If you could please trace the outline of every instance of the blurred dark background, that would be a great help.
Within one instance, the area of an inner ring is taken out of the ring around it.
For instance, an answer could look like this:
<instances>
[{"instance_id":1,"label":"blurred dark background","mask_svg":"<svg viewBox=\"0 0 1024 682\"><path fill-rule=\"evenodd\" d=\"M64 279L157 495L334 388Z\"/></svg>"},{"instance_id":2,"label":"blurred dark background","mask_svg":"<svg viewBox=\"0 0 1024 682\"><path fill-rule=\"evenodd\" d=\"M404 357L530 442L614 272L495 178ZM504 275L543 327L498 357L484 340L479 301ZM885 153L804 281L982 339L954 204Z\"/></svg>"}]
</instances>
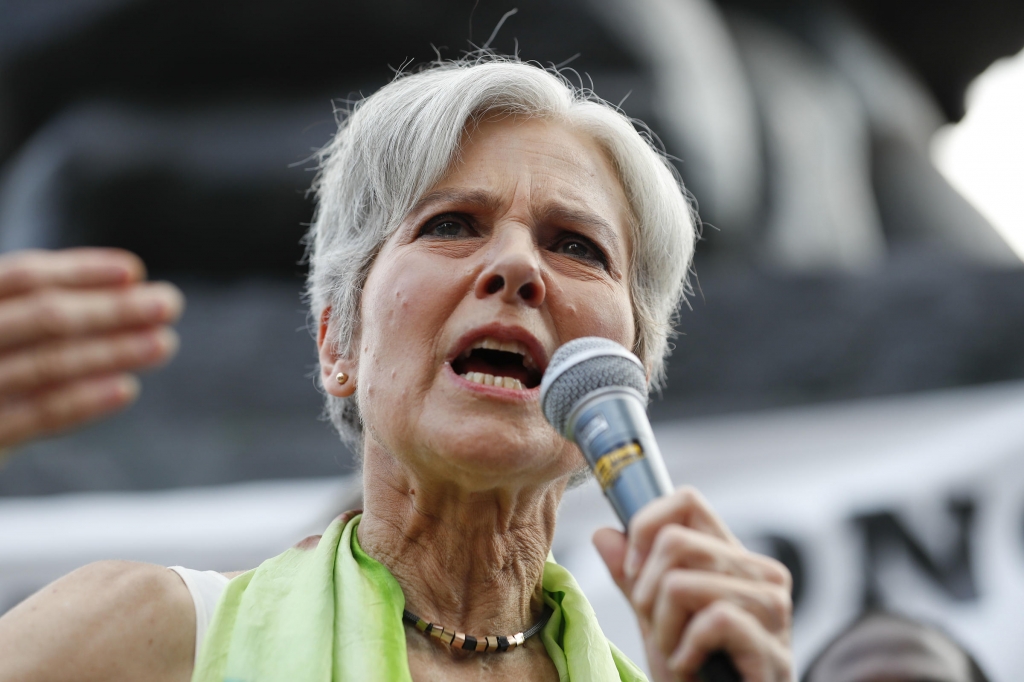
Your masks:
<instances>
[{"instance_id":1,"label":"blurred dark background","mask_svg":"<svg viewBox=\"0 0 1024 682\"><path fill-rule=\"evenodd\" d=\"M671 0L445 1L378 0L373 3L248 0L0 0L0 249L116 244L142 255L154 277L174 280L188 296L180 355L168 369L144 379L143 399L126 414L81 432L29 446L0 475L0 496L76 491L151 489L257 479L333 475L351 470L351 457L323 421L311 374L316 359L300 297L304 269L299 241L311 216L312 153L335 131L333 105L371 93L405 65L452 57L486 43L504 15L515 8L488 46L499 52L573 70L566 73L653 127L699 203L704 229L696 260L695 294L682 310L667 388L651 407L655 420L919 391L1024 378L1024 274L1019 259L980 214L952 189L929 161L928 142L939 127L964 115L964 89L989 63L1024 48L1024 3L1004 0L911 2L864 0L840 2Z\"/></svg>"}]
</instances>

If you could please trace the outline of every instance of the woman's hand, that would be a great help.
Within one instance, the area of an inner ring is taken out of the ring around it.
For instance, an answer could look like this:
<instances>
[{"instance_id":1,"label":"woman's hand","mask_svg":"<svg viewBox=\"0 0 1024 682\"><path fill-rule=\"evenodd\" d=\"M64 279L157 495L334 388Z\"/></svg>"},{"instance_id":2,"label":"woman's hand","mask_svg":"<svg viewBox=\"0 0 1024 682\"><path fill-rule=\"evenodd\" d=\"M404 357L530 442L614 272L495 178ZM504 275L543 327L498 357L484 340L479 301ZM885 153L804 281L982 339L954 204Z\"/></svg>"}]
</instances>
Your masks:
<instances>
[{"instance_id":1,"label":"woman's hand","mask_svg":"<svg viewBox=\"0 0 1024 682\"><path fill-rule=\"evenodd\" d=\"M654 501L637 513L630 523L628 536L606 527L594 534L594 542L617 584L632 605L638 617L652 673L659 682L697 680L696 674L710 653L722 649L730 655L744 682L791 682L792 674L790 645L791 605L791 575L779 561L747 551L694 488L682 487L672 495Z\"/></svg>"},{"instance_id":2,"label":"woman's hand","mask_svg":"<svg viewBox=\"0 0 1024 682\"><path fill-rule=\"evenodd\" d=\"M114 249L71 249L62 251L22 251L0 255L0 449L34 438L58 432L116 411L133 401L139 389L136 379L129 373L166 362L177 350L177 335L167 326L177 320L184 306L180 291L168 283L145 283L145 267L132 253Z\"/></svg>"}]
</instances>

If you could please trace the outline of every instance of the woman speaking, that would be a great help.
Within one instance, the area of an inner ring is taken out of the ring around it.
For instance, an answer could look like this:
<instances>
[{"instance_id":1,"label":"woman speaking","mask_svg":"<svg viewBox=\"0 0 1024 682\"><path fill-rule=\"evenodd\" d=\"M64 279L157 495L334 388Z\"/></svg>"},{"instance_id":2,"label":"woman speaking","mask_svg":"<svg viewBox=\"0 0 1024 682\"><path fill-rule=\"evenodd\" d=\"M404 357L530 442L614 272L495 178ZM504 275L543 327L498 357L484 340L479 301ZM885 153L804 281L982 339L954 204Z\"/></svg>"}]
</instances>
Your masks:
<instances>
[{"instance_id":1,"label":"woman speaking","mask_svg":"<svg viewBox=\"0 0 1024 682\"><path fill-rule=\"evenodd\" d=\"M517 61L490 59L440 64L399 78L355 106L321 156L316 216L309 235L309 290L327 409L340 434L362 454L364 509L340 516L324 533L232 579L176 568L108 561L90 565L48 586L0 619L0 680L388 681L393 680L641 680L645 676L604 637L578 584L549 554L562 493L587 475L581 452L549 426L538 405L539 381L555 348L580 336L602 336L634 349L654 386L661 380L673 314L682 297L696 233L690 206L670 166L624 115L552 73ZM654 679L692 680L710 651L725 650L746 682L782 682L791 680L789 574L778 562L745 550L696 491L685 488L650 504L633 518L627 534L601 528L592 540L637 615ZM57 343L69 354L79 345L124 337L131 305L63 327L52 319L83 314L53 303L37 334L28 314L23 354ZM111 377L171 353L163 326L175 316L174 294L129 283L91 295L162 298L163 306L145 305L151 354L110 351L100 363ZM32 282L62 281L70 288L81 264L66 253L6 258L0 267L33 271L17 295L31 295ZM103 410L79 389L78 408L60 413L67 422ZM131 390L107 378L106 405ZM78 257L127 262L126 254L82 252Z\"/></svg>"}]
</instances>

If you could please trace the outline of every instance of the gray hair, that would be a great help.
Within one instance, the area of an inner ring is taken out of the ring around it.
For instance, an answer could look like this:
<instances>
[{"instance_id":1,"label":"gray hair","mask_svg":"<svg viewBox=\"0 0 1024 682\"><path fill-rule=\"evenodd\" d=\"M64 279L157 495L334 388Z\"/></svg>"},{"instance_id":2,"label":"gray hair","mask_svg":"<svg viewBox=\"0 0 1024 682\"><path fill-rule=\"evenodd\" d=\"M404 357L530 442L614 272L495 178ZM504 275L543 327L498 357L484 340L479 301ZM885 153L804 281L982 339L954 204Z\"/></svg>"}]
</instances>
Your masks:
<instances>
[{"instance_id":1,"label":"gray hair","mask_svg":"<svg viewBox=\"0 0 1024 682\"><path fill-rule=\"evenodd\" d=\"M651 134L588 90L575 87L561 74L513 59L489 57L437 63L415 74L401 75L339 116L339 131L319 155L319 173L313 184L318 205L307 239L309 266L307 295L314 324L318 324L323 311L330 306L331 337L326 339L343 358L356 351L362 289L378 252L420 198L436 185L458 159L464 132L469 124L493 113L558 121L591 137L605 151L624 188L631 213L630 289L636 327L634 352L646 363L654 389L662 385L676 309L688 291L687 276L696 237L696 215L675 169L653 143ZM357 400L326 396L326 412L344 440L355 447L361 440L362 428Z\"/></svg>"}]
</instances>

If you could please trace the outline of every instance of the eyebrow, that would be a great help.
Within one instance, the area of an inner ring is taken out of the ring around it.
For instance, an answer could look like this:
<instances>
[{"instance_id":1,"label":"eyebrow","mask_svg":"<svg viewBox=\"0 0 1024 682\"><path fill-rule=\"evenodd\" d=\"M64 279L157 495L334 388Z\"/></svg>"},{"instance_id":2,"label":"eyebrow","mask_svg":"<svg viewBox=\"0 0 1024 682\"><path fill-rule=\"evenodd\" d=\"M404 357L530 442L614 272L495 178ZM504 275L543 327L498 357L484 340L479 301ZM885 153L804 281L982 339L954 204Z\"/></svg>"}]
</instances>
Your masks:
<instances>
[{"instance_id":1,"label":"eyebrow","mask_svg":"<svg viewBox=\"0 0 1024 682\"><path fill-rule=\"evenodd\" d=\"M599 237L609 242L613 246L617 248L621 241L617 232L607 220L596 214L559 205L554 205L544 211L543 216L545 220L589 227L598 233Z\"/></svg>"},{"instance_id":2,"label":"eyebrow","mask_svg":"<svg viewBox=\"0 0 1024 682\"><path fill-rule=\"evenodd\" d=\"M595 236L607 241L613 248L619 248L621 241L619 235L609 221L594 213L557 204L548 206L540 215L545 222L556 222L587 227L599 233ZM446 203L475 206L490 211L498 211L501 207L501 202L498 197L484 190L472 190L453 188L445 188L430 192L422 197L413 207L409 214L415 214L436 203Z\"/></svg>"},{"instance_id":3,"label":"eyebrow","mask_svg":"<svg viewBox=\"0 0 1024 682\"><path fill-rule=\"evenodd\" d=\"M495 212L500 206L500 200L492 194L484 190L468 190L453 188L434 190L423 196L413 207L409 214L418 213L429 205L437 203L449 203L465 205L471 205Z\"/></svg>"}]
</instances>

